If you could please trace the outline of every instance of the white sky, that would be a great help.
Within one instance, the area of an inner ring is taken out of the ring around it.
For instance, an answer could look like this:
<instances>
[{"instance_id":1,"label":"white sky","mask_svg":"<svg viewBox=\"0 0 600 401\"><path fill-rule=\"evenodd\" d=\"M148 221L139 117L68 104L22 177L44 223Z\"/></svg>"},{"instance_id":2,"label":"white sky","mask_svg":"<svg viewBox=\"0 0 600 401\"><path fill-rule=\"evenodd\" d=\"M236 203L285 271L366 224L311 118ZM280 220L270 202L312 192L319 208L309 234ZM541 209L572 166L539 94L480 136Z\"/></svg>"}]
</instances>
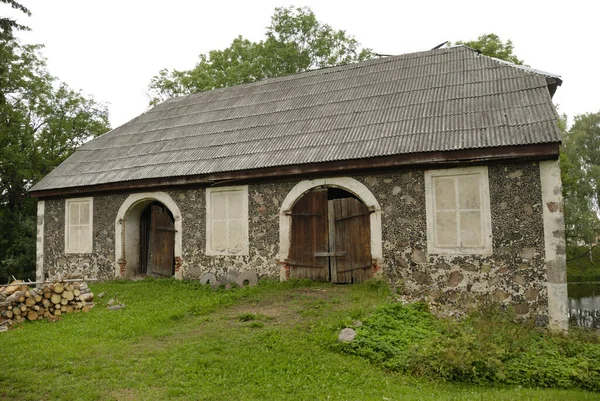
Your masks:
<instances>
[{"instance_id":1,"label":"white sky","mask_svg":"<svg viewBox=\"0 0 600 401\"><path fill-rule=\"evenodd\" d=\"M359 1L307 0L295 2L264 0L194 1L172 0L166 1L102 0L20 0L34 14L30 18L9 12L8 6L0 5L0 15L17 15L20 22L32 28L32 32L20 34L23 42L45 44L43 54L48 60L49 71L74 89L78 89L109 106L111 126L119 126L147 110L148 102L147 87L152 77L162 68L192 69L200 54L227 47L238 34L252 41L262 40L275 6L310 6L320 21L330 24L334 29L344 29L363 45L383 54L399 54L430 49L444 41L471 40L484 33L496 33L504 40L511 39L515 46L515 54L531 67L561 75L564 82L554 97L561 113L567 113L571 122L574 115L600 111L599 51L600 39L598 24L600 0L542 1L535 0L473 1L379 0Z\"/></svg>"}]
</instances>

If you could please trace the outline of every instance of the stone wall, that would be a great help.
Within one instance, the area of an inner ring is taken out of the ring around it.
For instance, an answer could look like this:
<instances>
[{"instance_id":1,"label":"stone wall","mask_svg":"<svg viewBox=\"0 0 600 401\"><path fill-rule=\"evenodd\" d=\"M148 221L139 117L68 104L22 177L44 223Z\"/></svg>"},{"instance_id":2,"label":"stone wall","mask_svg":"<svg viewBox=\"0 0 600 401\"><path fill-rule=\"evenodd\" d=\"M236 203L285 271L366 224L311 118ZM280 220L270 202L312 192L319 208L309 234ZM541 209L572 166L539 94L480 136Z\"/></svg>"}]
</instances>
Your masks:
<instances>
[{"instance_id":1,"label":"stone wall","mask_svg":"<svg viewBox=\"0 0 600 401\"><path fill-rule=\"evenodd\" d=\"M167 192L179 206L183 220L183 235L182 263L183 277L188 279L197 278L206 272L211 272L218 276L235 275L244 270L253 269L258 271L260 275L277 276L279 272L276 259L279 246L279 207L285 197L295 183L284 182L275 184L259 184L249 185L248 191L249 197L248 207L249 217L249 255L239 256L205 256L206 240L206 198L204 189L171 191Z\"/></svg>"},{"instance_id":2,"label":"stone wall","mask_svg":"<svg viewBox=\"0 0 600 401\"><path fill-rule=\"evenodd\" d=\"M429 297L440 302L463 308L482 298L490 298L513 306L518 314L535 316L539 324L545 324L547 317L546 269L544 263L544 234L539 164L535 162L490 165L488 169L493 242L493 254L488 256L443 256L427 254L427 230L425 204L424 170L406 170L354 177L371 191L380 203L382 211L383 274L394 286L411 295ZM276 259L279 247L279 208L288 193L300 181L290 181L265 184L252 184L248 185L249 201L249 256L205 256L206 201L204 188L165 191L179 207L182 217L182 270L184 278L197 278L207 271L220 275L234 274L247 269L256 269L261 275L278 276L279 270ZM127 194L94 196L93 253L81 255L64 255L64 200L50 200L45 202L44 231L44 276L54 278L70 272L78 272L101 279L110 279L115 277L115 217Z\"/></svg>"},{"instance_id":3,"label":"stone wall","mask_svg":"<svg viewBox=\"0 0 600 401\"><path fill-rule=\"evenodd\" d=\"M83 274L89 278L97 278L103 280L112 279L115 275L115 240L114 236L115 228L115 219L119 208L127 196L123 195L115 195L111 196L94 196L93 211L93 252L89 254L65 254L65 200L45 200L44 233L43 277L47 279L56 279L72 273Z\"/></svg>"},{"instance_id":4,"label":"stone wall","mask_svg":"<svg viewBox=\"0 0 600 401\"><path fill-rule=\"evenodd\" d=\"M382 221L384 258L387 265L384 273L393 285L403 292L415 296L424 296L441 303L454 305L458 309L466 309L468 305L484 298L490 298L513 306L517 314L526 315L532 312L540 325L546 325L547 311L546 271L544 264L544 234L539 167L537 163L521 163L517 164L502 164L489 166L490 203L492 223L493 255L450 256L428 255L423 171L409 171L357 178L375 194L383 209Z\"/></svg>"}]
</instances>

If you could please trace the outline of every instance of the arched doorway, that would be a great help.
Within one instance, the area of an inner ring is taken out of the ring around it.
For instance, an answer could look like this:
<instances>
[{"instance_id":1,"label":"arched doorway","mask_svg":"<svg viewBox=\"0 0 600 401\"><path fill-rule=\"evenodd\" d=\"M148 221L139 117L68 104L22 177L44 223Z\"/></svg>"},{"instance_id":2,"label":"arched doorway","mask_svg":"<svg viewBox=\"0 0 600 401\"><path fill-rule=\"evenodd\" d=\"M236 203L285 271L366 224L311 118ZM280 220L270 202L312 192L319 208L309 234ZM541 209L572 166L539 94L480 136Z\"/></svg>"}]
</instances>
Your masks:
<instances>
[{"instance_id":1,"label":"arched doorway","mask_svg":"<svg viewBox=\"0 0 600 401\"><path fill-rule=\"evenodd\" d=\"M370 217L374 210L370 210L356 195L343 189L335 187L318 187L305 192L295 203L291 209L291 227L289 252L285 262L290 278L306 278L337 283L350 283L361 282L373 276L374 266L371 249L371 230Z\"/></svg>"},{"instance_id":2,"label":"arched doorway","mask_svg":"<svg viewBox=\"0 0 600 401\"><path fill-rule=\"evenodd\" d=\"M116 276L128 278L137 275L147 275L157 277L172 277L181 278L181 214L178 207L166 193L160 192L153 192L130 195L119 209L115 224L115 244Z\"/></svg>"}]
</instances>

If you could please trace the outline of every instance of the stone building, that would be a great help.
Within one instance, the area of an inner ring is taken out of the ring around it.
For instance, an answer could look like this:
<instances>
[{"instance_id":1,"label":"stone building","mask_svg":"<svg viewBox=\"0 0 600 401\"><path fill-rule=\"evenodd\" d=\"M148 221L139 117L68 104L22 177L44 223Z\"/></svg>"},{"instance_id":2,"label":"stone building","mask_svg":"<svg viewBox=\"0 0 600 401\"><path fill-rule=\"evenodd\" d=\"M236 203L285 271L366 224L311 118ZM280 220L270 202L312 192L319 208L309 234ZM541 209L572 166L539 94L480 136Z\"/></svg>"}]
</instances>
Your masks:
<instances>
[{"instance_id":1,"label":"stone building","mask_svg":"<svg viewBox=\"0 0 600 401\"><path fill-rule=\"evenodd\" d=\"M468 47L460 46L378 59L170 99L123 125L85 144L30 191L38 200L37 278L58 278L70 272L103 279L147 274L192 279L210 271L220 277L253 269L266 276L301 277L351 284L378 274L410 294L425 294L442 302L460 305L488 297L513 306L518 314L532 316L539 324L561 329L566 327L566 277L560 173L558 163L560 136L552 96L562 82L558 76L483 56Z\"/></svg>"}]
</instances>

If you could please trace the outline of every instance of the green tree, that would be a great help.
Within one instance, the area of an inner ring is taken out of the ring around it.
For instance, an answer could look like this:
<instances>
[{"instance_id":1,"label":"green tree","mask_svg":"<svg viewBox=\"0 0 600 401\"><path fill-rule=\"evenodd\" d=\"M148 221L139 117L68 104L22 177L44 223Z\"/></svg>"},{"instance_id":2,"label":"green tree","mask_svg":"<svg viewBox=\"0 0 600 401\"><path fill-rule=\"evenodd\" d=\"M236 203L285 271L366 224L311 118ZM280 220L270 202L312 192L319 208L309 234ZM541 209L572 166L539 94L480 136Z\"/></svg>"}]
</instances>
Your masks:
<instances>
[{"instance_id":1,"label":"green tree","mask_svg":"<svg viewBox=\"0 0 600 401\"><path fill-rule=\"evenodd\" d=\"M580 115L575 117L573 126L564 134L561 158L561 169L565 207L565 220L568 240L570 245L575 245L582 242L588 245L592 244L600 232L600 222L598 216L600 209L600 112Z\"/></svg>"},{"instance_id":2,"label":"green tree","mask_svg":"<svg viewBox=\"0 0 600 401\"><path fill-rule=\"evenodd\" d=\"M454 44L459 45L465 45L481 52L483 55L496 58L517 64L522 66L523 62L513 53L514 47L512 41L510 40L503 42L498 35L491 33L480 35L476 40L468 41L459 41Z\"/></svg>"},{"instance_id":3,"label":"green tree","mask_svg":"<svg viewBox=\"0 0 600 401\"><path fill-rule=\"evenodd\" d=\"M31 278L35 271L36 200L29 197L27 191L33 184L54 168L90 137L104 133L109 129L107 108L71 89L48 73L45 60L40 54L41 45L23 45L12 35L1 35L0 40L0 280L5 281L12 275Z\"/></svg>"},{"instance_id":4,"label":"green tree","mask_svg":"<svg viewBox=\"0 0 600 401\"><path fill-rule=\"evenodd\" d=\"M16 20L6 17L0 17L0 36L5 38L12 37L13 33L13 30L29 30L29 28L25 26L19 24ZM0 3L7 4L14 9L18 10L30 17L31 13L27 8L13 0L0 0Z\"/></svg>"},{"instance_id":5,"label":"green tree","mask_svg":"<svg viewBox=\"0 0 600 401\"><path fill-rule=\"evenodd\" d=\"M163 69L151 81L149 87L152 105L171 97L256 81L261 79L298 73L318 68L323 68L365 60L374 56L369 49L360 49L358 41L342 30L336 30L327 24L320 22L309 8L289 8L276 8L271 20L271 24L267 27L265 39L259 42L252 42L240 36L234 39L229 47L223 50L213 50L206 54L200 55L200 61L193 69L181 71Z\"/></svg>"}]
</instances>

